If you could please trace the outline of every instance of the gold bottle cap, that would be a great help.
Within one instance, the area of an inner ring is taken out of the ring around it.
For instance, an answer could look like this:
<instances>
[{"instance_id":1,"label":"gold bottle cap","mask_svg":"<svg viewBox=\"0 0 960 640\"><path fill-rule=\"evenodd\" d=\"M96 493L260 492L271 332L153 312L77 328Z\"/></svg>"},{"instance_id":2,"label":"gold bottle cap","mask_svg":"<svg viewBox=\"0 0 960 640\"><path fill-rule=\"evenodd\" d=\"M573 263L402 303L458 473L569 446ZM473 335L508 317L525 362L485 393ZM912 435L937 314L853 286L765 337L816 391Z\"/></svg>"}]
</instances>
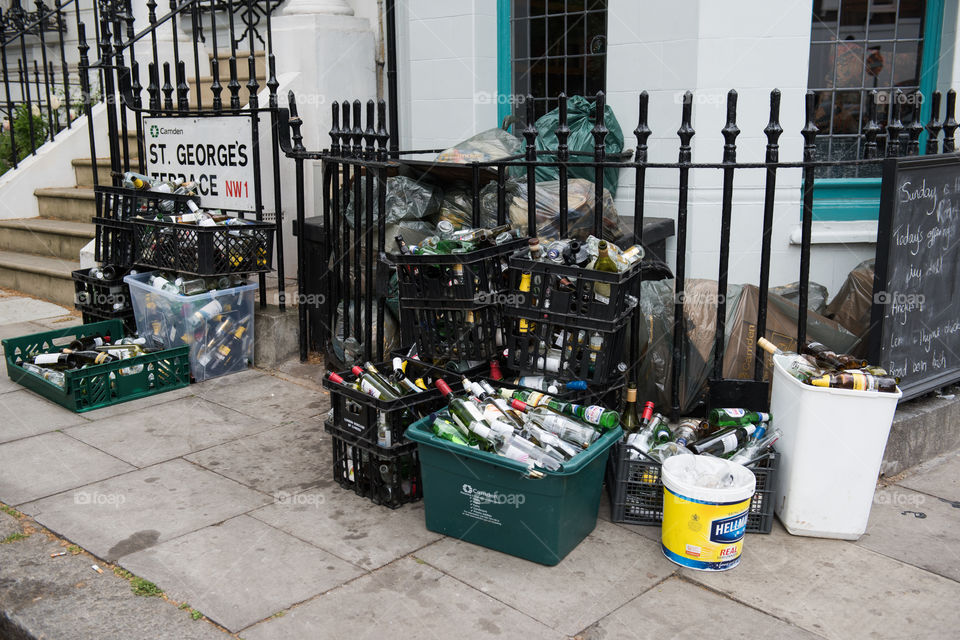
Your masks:
<instances>
[{"instance_id":1,"label":"gold bottle cap","mask_svg":"<svg viewBox=\"0 0 960 640\"><path fill-rule=\"evenodd\" d=\"M627 402L636 402L637 390L636 388L628 388L626 396Z\"/></svg>"}]
</instances>

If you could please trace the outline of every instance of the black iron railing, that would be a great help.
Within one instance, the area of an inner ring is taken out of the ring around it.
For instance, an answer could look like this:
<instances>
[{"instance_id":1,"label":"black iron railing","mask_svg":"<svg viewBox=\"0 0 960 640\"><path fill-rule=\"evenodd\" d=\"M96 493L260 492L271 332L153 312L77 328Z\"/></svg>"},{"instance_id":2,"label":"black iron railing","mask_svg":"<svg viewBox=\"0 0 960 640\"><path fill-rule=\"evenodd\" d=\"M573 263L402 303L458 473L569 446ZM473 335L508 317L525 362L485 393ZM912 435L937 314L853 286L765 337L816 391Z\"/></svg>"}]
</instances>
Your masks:
<instances>
[{"instance_id":1,"label":"black iron railing","mask_svg":"<svg viewBox=\"0 0 960 640\"><path fill-rule=\"evenodd\" d=\"M276 63L272 49L271 16L279 3L275 0L245 0L225 3L221 0L170 0L168 13L160 14L156 0L147 0L147 24L136 24L130 0L116 0L100 4L97 56L91 63L85 29L80 24L80 74L84 95L90 95L89 71L98 72L104 88L113 186L119 186L119 176L128 171L146 172L147 165L143 116L180 116L199 117L236 116L244 118L251 130L254 204L252 210L232 210L224 212L276 223L276 259L280 309L285 307L281 190ZM178 37L172 37L172 53L165 56L158 44L158 31L166 26L174 32L188 24L196 36L203 34L209 59L211 100L205 102L199 82L206 74L201 59L200 37L193 37L190 51L181 51ZM266 56L268 99L266 105L261 105L258 96L261 86L257 78L257 55ZM273 142L269 151L260 149L260 117L269 117ZM273 194L263 194L263 157L268 153L272 162ZM259 274L261 307L267 305L265 274ZM97 153L92 120L90 124L90 151L95 163ZM191 97L187 66L190 62L197 89ZM218 41L218 31L225 27L230 38L228 43ZM237 66L246 62L248 78L243 83ZM237 56L238 46L245 42L247 55L244 61ZM272 197L273 213L265 212L264 201ZM97 193L97 211L100 216L104 199ZM229 68L224 72L219 65L225 56ZM146 61L144 78L141 60ZM247 16L238 23L234 17ZM89 111L91 100L84 107Z\"/></svg>"},{"instance_id":2,"label":"black iron railing","mask_svg":"<svg viewBox=\"0 0 960 640\"><path fill-rule=\"evenodd\" d=\"M81 108L82 97L77 94L78 80L72 71L65 42L70 24L80 24L80 0L56 0L52 3L36 1L32 12L25 9L19 0L15 0L6 12L0 11L0 63L3 97L0 101L0 113L3 119L3 130L0 134L0 172L17 167L22 159L35 153L42 144L53 139L62 129L71 128Z\"/></svg>"},{"instance_id":3,"label":"black iron railing","mask_svg":"<svg viewBox=\"0 0 960 640\"><path fill-rule=\"evenodd\" d=\"M815 170L822 167L880 163L876 143L882 129L876 121L877 92L869 99L862 159L826 162L817 159L813 93L806 94L802 160L785 162L779 158L781 92L773 90L770 95L769 121L763 130L767 141L763 162L742 162L737 159L737 92L731 90L727 97L727 121L722 130L723 154L721 163L692 162L692 94L687 91L681 104L677 163L649 162L649 98L646 92L640 94L635 154L612 157L605 152L607 132L603 124L604 95L597 94L593 153L576 153L567 148L565 95L558 96L560 123L556 150L536 150L537 129L530 124L522 132L526 144L525 152L509 158L471 164L474 224L480 223L479 191L481 172L496 172L498 223L507 219L505 188L507 173L525 175L529 185L540 167L554 167L559 171L560 227L565 234L568 211L567 172L577 166L595 170L594 235L602 235L604 168L633 171L637 182L633 209L633 235L642 244L647 171L678 172L675 283L670 391L673 414L680 413L681 360L683 356L685 289L689 214L688 197L691 171L721 171L722 195L720 208L719 269L714 348L710 389L712 399L750 395L766 397L763 352L757 349L753 380L723 380L726 309L735 172L742 169L765 170L758 297L757 336L766 334L777 171L784 169L802 170L802 192L797 339L799 344L806 338ZM385 127L385 103L379 102L375 123L373 101L367 101L365 125L360 101L332 104L331 146L322 152L304 149L295 99L291 93L289 114L281 109L281 144L286 154L295 160L298 186L297 217L302 226L305 213L302 190L305 159L323 160L323 218L330 270L324 289L328 300L343 303L343 320L334 337L344 341L353 336L362 346L362 357L371 360L384 357L384 313L390 267L382 260L385 246L385 184L388 176L396 171L404 156L438 150L396 152L386 148L390 137ZM927 132L926 154L954 152L956 93L948 91L944 119L940 120L941 94L932 95L932 115L926 124L915 119L905 125L900 120L901 92L892 97L889 122L885 123L886 157L918 155L922 133ZM639 374L639 317L633 318L629 376L635 380ZM536 189L527 189L527 219L530 236L536 236ZM326 304L325 336L310 341L322 344L334 336L336 305ZM301 358L307 356L306 310L301 306ZM353 202L352 224L347 224L343 214ZM361 176L374 176L378 197L373 199L374 180L362 180ZM352 300L357 312L348 312ZM536 119L528 112L528 124ZM301 294L306 284L301 276Z\"/></svg>"}]
</instances>

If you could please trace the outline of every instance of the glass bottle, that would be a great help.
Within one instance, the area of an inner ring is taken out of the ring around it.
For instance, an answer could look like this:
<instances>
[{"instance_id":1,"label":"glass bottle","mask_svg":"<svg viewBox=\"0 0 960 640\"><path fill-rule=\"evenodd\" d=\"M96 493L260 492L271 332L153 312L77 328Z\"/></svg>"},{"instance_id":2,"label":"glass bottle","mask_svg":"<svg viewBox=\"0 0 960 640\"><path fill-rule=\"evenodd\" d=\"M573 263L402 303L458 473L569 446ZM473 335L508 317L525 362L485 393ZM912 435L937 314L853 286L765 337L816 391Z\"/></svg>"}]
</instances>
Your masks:
<instances>
[{"instance_id":1,"label":"glass bottle","mask_svg":"<svg viewBox=\"0 0 960 640\"><path fill-rule=\"evenodd\" d=\"M632 433L636 431L640 428L640 419L637 413L636 401L637 391L636 385L631 383L627 388L626 397L626 403L621 416L621 426L626 434Z\"/></svg>"},{"instance_id":2,"label":"glass bottle","mask_svg":"<svg viewBox=\"0 0 960 640\"><path fill-rule=\"evenodd\" d=\"M718 408L710 411L708 415L708 420L710 424L718 427L741 426L748 424L757 424L770 421L770 414L762 412L756 412L750 411L740 408Z\"/></svg>"}]
</instances>

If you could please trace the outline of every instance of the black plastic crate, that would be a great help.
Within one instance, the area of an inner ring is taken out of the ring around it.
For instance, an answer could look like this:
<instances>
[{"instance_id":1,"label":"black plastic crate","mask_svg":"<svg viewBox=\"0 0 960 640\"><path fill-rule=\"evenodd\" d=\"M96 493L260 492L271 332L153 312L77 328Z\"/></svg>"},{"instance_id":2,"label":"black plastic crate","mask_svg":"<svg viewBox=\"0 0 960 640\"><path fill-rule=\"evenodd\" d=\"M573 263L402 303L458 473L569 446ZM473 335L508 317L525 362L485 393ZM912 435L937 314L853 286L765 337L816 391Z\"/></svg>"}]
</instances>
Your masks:
<instances>
[{"instance_id":1,"label":"black plastic crate","mask_svg":"<svg viewBox=\"0 0 960 640\"><path fill-rule=\"evenodd\" d=\"M461 308L446 306L439 308L435 306L405 306L401 302L401 330L403 343L416 343L418 356L427 360L486 361L498 356L502 349L502 332L501 328L502 318L499 305L475 305L471 303L463 303ZM447 305L457 304L449 301Z\"/></svg>"},{"instance_id":2,"label":"black plastic crate","mask_svg":"<svg viewBox=\"0 0 960 640\"><path fill-rule=\"evenodd\" d=\"M509 283L509 295L504 297L505 305L527 313L548 313L574 320L604 321L616 324L632 311L627 296L636 296L641 274L641 262L637 261L628 270L618 273L610 273L545 261L531 261L524 250L510 256ZM608 288L608 292L599 290L598 286ZM529 286L524 282L529 274Z\"/></svg>"},{"instance_id":3,"label":"black plastic crate","mask_svg":"<svg viewBox=\"0 0 960 640\"><path fill-rule=\"evenodd\" d=\"M388 449L369 444L350 432L340 428L330 422L325 422L324 428L332 437L333 478L341 487L352 490L358 495L369 499L376 504L395 509L407 503L418 501L423 497L417 443L410 442Z\"/></svg>"},{"instance_id":4,"label":"black plastic crate","mask_svg":"<svg viewBox=\"0 0 960 640\"><path fill-rule=\"evenodd\" d=\"M385 425L391 447L403 444L403 434L407 427L421 417L448 405L439 390L428 384L428 389L420 393L407 395L391 401L383 401L356 389L335 382L326 377L322 381L323 386L330 391L333 414L333 423L370 444L378 444L380 424ZM411 380L424 376L434 379L444 379L455 391L459 391L462 374L452 372L415 360L404 358L407 362L407 374ZM336 374L349 383L356 378L350 370ZM391 371L392 363L376 363L377 370Z\"/></svg>"},{"instance_id":5,"label":"black plastic crate","mask_svg":"<svg viewBox=\"0 0 960 640\"><path fill-rule=\"evenodd\" d=\"M123 276L127 274L127 269L116 269L117 277L110 280L100 279L89 275L89 269L73 270L72 275L75 287L75 307L82 312L90 312L98 314L104 318L120 317L133 311L129 287L123 280Z\"/></svg>"},{"instance_id":6,"label":"black plastic crate","mask_svg":"<svg viewBox=\"0 0 960 640\"><path fill-rule=\"evenodd\" d=\"M507 288L507 256L528 243L526 239L515 239L501 245L492 246L461 254L425 255L412 255L392 254L387 257L397 268L400 301L414 301L420 304L428 300L472 302L478 304L494 304L498 302L498 294Z\"/></svg>"},{"instance_id":7,"label":"black plastic crate","mask_svg":"<svg viewBox=\"0 0 960 640\"><path fill-rule=\"evenodd\" d=\"M661 464L646 457L638 450L622 441L613 448L609 459L607 479L611 502L611 518L612 522L642 525L660 525L663 517L663 484L661 478ZM756 478L756 488L749 510L746 532L770 534L773 523L777 472L779 468L779 454L774 450L770 450L767 455L750 467ZM630 459L631 450L637 452L638 459Z\"/></svg>"},{"instance_id":8,"label":"black plastic crate","mask_svg":"<svg viewBox=\"0 0 960 640\"><path fill-rule=\"evenodd\" d=\"M97 214L93 219L98 231L97 254L98 261L129 269L135 262L134 240L134 231L131 219L137 216L152 218L164 215L181 215L190 211L188 201L199 203L199 197L99 185L95 187Z\"/></svg>"},{"instance_id":9,"label":"black plastic crate","mask_svg":"<svg viewBox=\"0 0 960 640\"><path fill-rule=\"evenodd\" d=\"M135 262L140 265L203 277L225 275L267 272L271 271L274 223L246 220L245 224L225 226L220 225L207 227L191 224L167 222L145 219L133 219Z\"/></svg>"},{"instance_id":10,"label":"black plastic crate","mask_svg":"<svg viewBox=\"0 0 960 640\"><path fill-rule=\"evenodd\" d=\"M582 380L599 388L626 371L626 337L630 316L625 316L616 323L580 319L576 323L551 313L537 314L521 312L508 307L504 309L507 350L505 365L509 370L521 371L527 374L542 374L565 380ZM559 351L558 359L546 356L551 348Z\"/></svg>"},{"instance_id":11,"label":"black plastic crate","mask_svg":"<svg viewBox=\"0 0 960 640\"><path fill-rule=\"evenodd\" d=\"M123 324L125 335L130 336L136 335L138 330L133 309L129 308L122 311L99 312L91 310L81 310L83 324L90 324L107 320L115 319L119 319Z\"/></svg>"}]
</instances>

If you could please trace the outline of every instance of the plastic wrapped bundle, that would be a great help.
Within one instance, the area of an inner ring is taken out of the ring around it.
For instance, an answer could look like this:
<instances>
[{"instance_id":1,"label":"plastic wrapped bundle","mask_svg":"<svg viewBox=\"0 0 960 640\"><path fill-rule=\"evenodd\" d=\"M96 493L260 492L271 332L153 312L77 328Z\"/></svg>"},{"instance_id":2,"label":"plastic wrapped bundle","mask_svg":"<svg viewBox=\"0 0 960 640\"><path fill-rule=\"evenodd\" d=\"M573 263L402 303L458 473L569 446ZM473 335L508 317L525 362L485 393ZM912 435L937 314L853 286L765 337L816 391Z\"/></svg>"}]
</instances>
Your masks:
<instances>
[{"instance_id":1,"label":"plastic wrapped bundle","mask_svg":"<svg viewBox=\"0 0 960 640\"><path fill-rule=\"evenodd\" d=\"M516 155L522 152L523 140L502 129L495 128L481 132L466 140L440 153L436 158L438 162L463 164L475 162L485 162Z\"/></svg>"}]
</instances>

